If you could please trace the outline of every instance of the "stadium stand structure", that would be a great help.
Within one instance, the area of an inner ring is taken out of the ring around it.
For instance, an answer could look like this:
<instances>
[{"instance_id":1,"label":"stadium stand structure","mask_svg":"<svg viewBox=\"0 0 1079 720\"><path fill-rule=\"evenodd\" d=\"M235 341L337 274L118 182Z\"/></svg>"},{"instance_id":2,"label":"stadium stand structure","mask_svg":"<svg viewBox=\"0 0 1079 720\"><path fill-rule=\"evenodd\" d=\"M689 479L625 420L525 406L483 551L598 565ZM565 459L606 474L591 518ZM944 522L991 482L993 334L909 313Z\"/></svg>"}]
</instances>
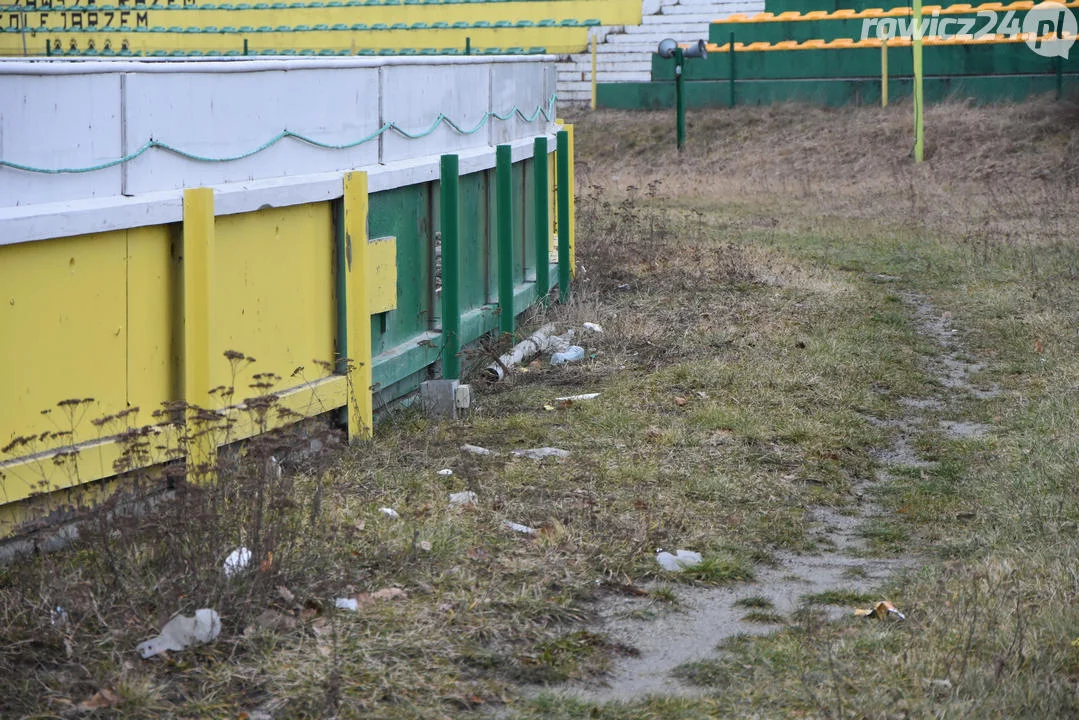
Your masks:
<instances>
[{"instance_id":1,"label":"stadium stand structure","mask_svg":"<svg viewBox=\"0 0 1079 720\"><path fill-rule=\"evenodd\" d=\"M604 26L591 29L590 35L596 38L597 65L596 78L599 83L648 82L651 77L651 57L661 40L670 38L682 43L709 38L709 29L713 21L738 13L759 13L765 10L765 0L646 0L641 4L642 19L640 25ZM585 102L591 99L592 60L590 51L572 54L565 62L559 64L559 96L562 101Z\"/></svg>"},{"instance_id":2,"label":"stadium stand structure","mask_svg":"<svg viewBox=\"0 0 1079 720\"><path fill-rule=\"evenodd\" d=\"M632 24L640 22L640 0L339 0L294 2L218 3L199 0L115 0L110 4L55 4L49 0L18 0L13 4L0 4L0 56L78 55L189 56L254 54L261 55L392 55L569 53L584 49L591 26Z\"/></svg>"},{"instance_id":3,"label":"stadium stand structure","mask_svg":"<svg viewBox=\"0 0 1079 720\"><path fill-rule=\"evenodd\" d=\"M829 105L881 102L885 66L889 98L912 94L913 70L910 33L913 17L907 3L852 0L777 3L769 0L766 13L732 15L710 23L708 57L685 63L686 104L693 107L797 101ZM1025 2L924 6L924 93L928 103L954 97L984 102L1018 100L1034 94L1053 92L1059 97L1079 76L1079 59L1073 54L1046 51L1046 43L1075 40L1052 31L1039 35L1023 31L1024 21L1035 3ZM600 83L597 100L600 107L633 108L671 107L674 103L674 61L653 54L650 82ZM1079 13L1079 1L1064 3L1066 12ZM785 10L795 4L807 12Z\"/></svg>"}]
</instances>

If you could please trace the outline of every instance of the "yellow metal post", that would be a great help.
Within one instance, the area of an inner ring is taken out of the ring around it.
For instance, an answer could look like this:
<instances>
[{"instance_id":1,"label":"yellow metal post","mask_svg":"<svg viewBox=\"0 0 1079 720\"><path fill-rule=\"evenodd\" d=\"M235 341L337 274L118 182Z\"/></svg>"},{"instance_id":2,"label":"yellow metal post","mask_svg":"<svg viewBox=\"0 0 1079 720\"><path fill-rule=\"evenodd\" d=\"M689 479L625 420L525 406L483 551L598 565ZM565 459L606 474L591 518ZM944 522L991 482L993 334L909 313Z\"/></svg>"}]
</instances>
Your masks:
<instances>
[{"instance_id":1,"label":"yellow metal post","mask_svg":"<svg viewBox=\"0 0 1079 720\"><path fill-rule=\"evenodd\" d=\"M888 42L887 37L882 37L881 68L882 77L881 88L881 107L887 107L888 103Z\"/></svg>"},{"instance_id":2,"label":"yellow metal post","mask_svg":"<svg viewBox=\"0 0 1079 720\"><path fill-rule=\"evenodd\" d=\"M597 106L597 37L593 34L591 38L591 109L595 110Z\"/></svg>"},{"instance_id":3,"label":"yellow metal post","mask_svg":"<svg viewBox=\"0 0 1079 720\"><path fill-rule=\"evenodd\" d=\"M368 289L368 178L366 172L352 172L345 175L343 192L345 245L345 256L348 277L345 286L345 305L347 316L348 375L350 390L348 401L348 435L350 440L370 438L373 429L371 316Z\"/></svg>"},{"instance_id":4,"label":"yellow metal post","mask_svg":"<svg viewBox=\"0 0 1079 720\"><path fill-rule=\"evenodd\" d=\"M914 77L913 96L915 133L914 158L916 163L922 162L924 157L923 86L922 19L922 0L913 0L913 71Z\"/></svg>"},{"instance_id":5,"label":"yellow metal post","mask_svg":"<svg viewBox=\"0 0 1079 720\"><path fill-rule=\"evenodd\" d=\"M575 278L576 274L575 249L575 168L574 158L575 154L574 127L571 123L562 125L568 134L569 181L568 185L569 201L569 239L571 276Z\"/></svg>"},{"instance_id":6,"label":"yellow metal post","mask_svg":"<svg viewBox=\"0 0 1079 720\"><path fill-rule=\"evenodd\" d=\"M183 399L187 405L188 463L189 476L195 481L212 479L216 463L216 443L213 424L205 415L211 410L211 343L213 336L213 315L212 310L215 225L213 190L208 188L185 189L183 201Z\"/></svg>"}]
</instances>

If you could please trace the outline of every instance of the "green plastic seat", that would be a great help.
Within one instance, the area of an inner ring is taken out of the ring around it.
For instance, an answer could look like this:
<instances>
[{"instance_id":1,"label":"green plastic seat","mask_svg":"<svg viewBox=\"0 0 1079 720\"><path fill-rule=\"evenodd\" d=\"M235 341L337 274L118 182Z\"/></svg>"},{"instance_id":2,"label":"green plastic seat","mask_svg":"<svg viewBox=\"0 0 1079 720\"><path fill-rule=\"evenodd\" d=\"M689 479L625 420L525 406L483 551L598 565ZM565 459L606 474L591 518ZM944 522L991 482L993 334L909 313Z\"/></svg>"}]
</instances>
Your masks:
<instances>
[{"instance_id":1,"label":"green plastic seat","mask_svg":"<svg viewBox=\"0 0 1079 720\"><path fill-rule=\"evenodd\" d=\"M390 27L391 30L405 30L409 29L408 23L393 23Z\"/></svg>"},{"instance_id":2,"label":"green plastic seat","mask_svg":"<svg viewBox=\"0 0 1079 720\"><path fill-rule=\"evenodd\" d=\"M431 24L431 29L445 29L449 27L449 23L442 21L438 21Z\"/></svg>"},{"instance_id":3,"label":"green plastic seat","mask_svg":"<svg viewBox=\"0 0 1079 720\"><path fill-rule=\"evenodd\" d=\"M369 49L363 49L356 52L357 55L366 56L372 56L376 55L376 51Z\"/></svg>"},{"instance_id":4,"label":"green plastic seat","mask_svg":"<svg viewBox=\"0 0 1079 720\"><path fill-rule=\"evenodd\" d=\"M241 52L238 50L232 49L234 50L229 50L224 53L224 57L236 57L241 55Z\"/></svg>"},{"instance_id":5,"label":"green plastic seat","mask_svg":"<svg viewBox=\"0 0 1079 720\"><path fill-rule=\"evenodd\" d=\"M487 28L492 27L488 21L480 20L472 23L471 27L476 28Z\"/></svg>"},{"instance_id":6,"label":"green plastic seat","mask_svg":"<svg viewBox=\"0 0 1079 720\"><path fill-rule=\"evenodd\" d=\"M551 27L557 24L556 20L552 19L542 19L536 23L537 27Z\"/></svg>"},{"instance_id":7,"label":"green plastic seat","mask_svg":"<svg viewBox=\"0 0 1079 720\"><path fill-rule=\"evenodd\" d=\"M238 3L240 4L236 4L235 9L238 10L250 10L252 6L248 3Z\"/></svg>"},{"instance_id":8,"label":"green plastic seat","mask_svg":"<svg viewBox=\"0 0 1079 720\"><path fill-rule=\"evenodd\" d=\"M457 21L452 24L452 28L457 29L467 29L472 26L466 21Z\"/></svg>"},{"instance_id":9,"label":"green plastic seat","mask_svg":"<svg viewBox=\"0 0 1079 720\"><path fill-rule=\"evenodd\" d=\"M287 25L280 25L275 28L275 32L290 32L292 29L292 27Z\"/></svg>"},{"instance_id":10,"label":"green plastic seat","mask_svg":"<svg viewBox=\"0 0 1079 720\"><path fill-rule=\"evenodd\" d=\"M329 26L326 24L315 24L311 29L315 31L324 31L329 30Z\"/></svg>"},{"instance_id":11,"label":"green plastic seat","mask_svg":"<svg viewBox=\"0 0 1079 720\"><path fill-rule=\"evenodd\" d=\"M296 50L292 49L287 49L279 52L280 56L281 55L295 56L297 54Z\"/></svg>"},{"instance_id":12,"label":"green plastic seat","mask_svg":"<svg viewBox=\"0 0 1079 720\"><path fill-rule=\"evenodd\" d=\"M237 32L236 28L232 26L225 26L221 28L220 33L233 34Z\"/></svg>"},{"instance_id":13,"label":"green plastic seat","mask_svg":"<svg viewBox=\"0 0 1079 720\"><path fill-rule=\"evenodd\" d=\"M505 20L501 20L493 23L491 27L498 28L505 28L512 27L511 21Z\"/></svg>"},{"instance_id":14,"label":"green plastic seat","mask_svg":"<svg viewBox=\"0 0 1079 720\"><path fill-rule=\"evenodd\" d=\"M601 25L601 20L594 18L589 18L582 21L581 24L585 26L592 27Z\"/></svg>"},{"instance_id":15,"label":"green plastic seat","mask_svg":"<svg viewBox=\"0 0 1079 720\"><path fill-rule=\"evenodd\" d=\"M384 23L376 23L372 25L371 24L370 29L373 30L387 30L388 26Z\"/></svg>"},{"instance_id":16,"label":"green plastic seat","mask_svg":"<svg viewBox=\"0 0 1079 720\"><path fill-rule=\"evenodd\" d=\"M219 29L215 26L205 26L201 29L203 33L218 33Z\"/></svg>"},{"instance_id":17,"label":"green plastic seat","mask_svg":"<svg viewBox=\"0 0 1079 720\"><path fill-rule=\"evenodd\" d=\"M256 32L260 33L269 32L273 32L274 28L270 26L261 26L256 29L255 33Z\"/></svg>"},{"instance_id":18,"label":"green plastic seat","mask_svg":"<svg viewBox=\"0 0 1079 720\"><path fill-rule=\"evenodd\" d=\"M367 25L362 23L357 23L352 25L350 29L354 31L363 31L369 29Z\"/></svg>"},{"instance_id":19,"label":"green plastic seat","mask_svg":"<svg viewBox=\"0 0 1079 720\"><path fill-rule=\"evenodd\" d=\"M199 57L203 56L203 52L199 50L192 50L186 52L185 57Z\"/></svg>"},{"instance_id":20,"label":"green plastic seat","mask_svg":"<svg viewBox=\"0 0 1079 720\"><path fill-rule=\"evenodd\" d=\"M253 4L253 8L257 10L261 10L270 9L269 3L262 2L260 3Z\"/></svg>"},{"instance_id":21,"label":"green plastic seat","mask_svg":"<svg viewBox=\"0 0 1079 720\"><path fill-rule=\"evenodd\" d=\"M577 20L572 18L568 18L563 20L558 24L563 27L577 27L579 24Z\"/></svg>"},{"instance_id":22,"label":"green plastic seat","mask_svg":"<svg viewBox=\"0 0 1079 720\"><path fill-rule=\"evenodd\" d=\"M299 51L299 55L306 56L313 56L317 53L312 49L303 49Z\"/></svg>"},{"instance_id":23,"label":"green plastic seat","mask_svg":"<svg viewBox=\"0 0 1079 720\"><path fill-rule=\"evenodd\" d=\"M349 26L343 23L339 23L334 25L330 28L335 31L345 31L349 30Z\"/></svg>"},{"instance_id":24,"label":"green plastic seat","mask_svg":"<svg viewBox=\"0 0 1079 720\"><path fill-rule=\"evenodd\" d=\"M186 31L185 27L177 26L170 26L167 30L167 32L174 33L182 33Z\"/></svg>"},{"instance_id":25,"label":"green plastic seat","mask_svg":"<svg viewBox=\"0 0 1079 720\"><path fill-rule=\"evenodd\" d=\"M311 30L309 25L303 24L293 26L292 30L296 32L302 32Z\"/></svg>"},{"instance_id":26,"label":"green plastic seat","mask_svg":"<svg viewBox=\"0 0 1079 720\"><path fill-rule=\"evenodd\" d=\"M409 27L414 30L420 30L429 28L427 22L416 22Z\"/></svg>"},{"instance_id":27,"label":"green plastic seat","mask_svg":"<svg viewBox=\"0 0 1079 720\"><path fill-rule=\"evenodd\" d=\"M515 23L514 26L520 28L529 28L534 26L533 22L529 20L520 20Z\"/></svg>"},{"instance_id":28,"label":"green plastic seat","mask_svg":"<svg viewBox=\"0 0 1079 720\"><path fill-rule=\"evenodd\" d=\"M205 56L210 57L219 57L223 54L220 51L216 50L210 50L205 53Z\"/></svg>"},{"instance_id":29,"label":"green plastic seat","mask_svg":"<svg viewBox=\"0 0 1079 720\"><path fill-rule=\"evenodd\" d=\"M254 31L253 27L245 25L238 28L238 33L253 33Z\"/></svg>"}]
</instances>

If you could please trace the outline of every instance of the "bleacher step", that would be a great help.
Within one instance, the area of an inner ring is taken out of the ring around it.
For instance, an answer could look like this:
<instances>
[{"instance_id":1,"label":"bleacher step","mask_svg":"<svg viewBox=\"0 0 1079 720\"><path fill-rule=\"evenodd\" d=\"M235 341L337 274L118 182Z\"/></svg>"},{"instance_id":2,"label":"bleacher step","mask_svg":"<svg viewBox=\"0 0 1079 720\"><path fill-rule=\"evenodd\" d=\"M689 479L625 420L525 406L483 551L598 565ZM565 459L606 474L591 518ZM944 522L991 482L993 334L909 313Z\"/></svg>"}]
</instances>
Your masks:
<instances>
[{"instance_id":1,"label":"bleacher step","mask_svg":"<svg viewBox=\"0 0 1079 720\"><path fill-rule=\"evenodd\" d=\"M708 38L711 23L736 13L753 14L765 11L765 0L642 0L642 24L634 26L593 28L591 32L597 37L597 81L601 83L644 82L650 81L652 57L660 41L669 37L683 43ZM576 53L565 57L558 65L558 86L559 100L563 102L588 101L591 97L591 53Z\"/></svg>"}]
</instances>

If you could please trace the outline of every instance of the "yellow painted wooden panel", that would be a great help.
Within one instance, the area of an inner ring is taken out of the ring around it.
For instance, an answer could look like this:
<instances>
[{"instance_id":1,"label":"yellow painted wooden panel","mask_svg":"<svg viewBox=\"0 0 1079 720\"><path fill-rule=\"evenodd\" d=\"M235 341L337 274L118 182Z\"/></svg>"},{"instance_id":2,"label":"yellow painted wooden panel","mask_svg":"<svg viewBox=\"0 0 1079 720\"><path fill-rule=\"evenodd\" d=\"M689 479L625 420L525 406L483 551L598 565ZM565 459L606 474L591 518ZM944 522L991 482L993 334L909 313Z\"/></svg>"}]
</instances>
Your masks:
<instances>
[{"instance_id":1,"label":"yellow painted wooden panel","mask_svg":"<svg viewBox=\"0 0 1079 720\"><path fill-rule=\"evenodd\" d=\"M129 230L127 236L128 276L128 329L127 370L128 374L127 403L140 408L137 418L140 424L153 423L152 412L161 408L163 402L181 400L179 381L179 359L178 306L179 301L178 264L174 258L173 243L179 239L175 226L154 226Z\"/></svg>"},{"instance_id":2,"label":"yellow painted wooden panel","mask_svg":"<svg viewBox=\"0 0 1079 720\"><path fill-rule=\"evenodd\" d=\"M19 524L65 507L90 504L104 499L100 483L91 483L80 488L74 487L77 479L85 483L114 474L117 461L124 456L125 446L113 438L82 444L76 452L58 460L56 453L0 462L0 538L6 536ZM288 425L299 418L317 415L345 405L348 392L348 380L342 376L332 376L279 393L278 405L285 413L270 412L263 427L250 412L234 408L226 416L235 422L230 425L227 435L220 433L215 439L218 443L241 440L252 436L264 428L271 429ZM176 426L157 427L145 465L159 463L172 458L179 441ZM46 490L63 490L45 497L37 496L30 502L16 503Z\"/></svg>"},{"instance_id":3,"label":"yellow painted wooden panel","mask_svg":"<svg viewBox=\"0 0 1079 720\"><path fill-rule=\"evenodd\" d=\"M236 400L266 393L248 387L255 373L274 373L283 379L272 389L278 390L328 375L315 361L334 362L333 226L330 203L318 203L218 217L216 221L211 385L236 386ZM230 362L223 356L226 350L238 351L257 360L234 378ZM295 369L304 368L293 377Z\"/></svg>"},{"instance_id":4,"label":"yellow painted wooden panel","mask_svg":"<svg viewBox=\"0 0 1079 720\"><path fill-rule=\"evenodd\" d=\"M397 308L397 278L398 274L396 237L391 236L372 239L369 243L367 273L369 312L375 314L389 311Z\"/></svg>"},{"instance_id":5,"label":"yellow painted wooden panel","mask_svg":"<svg viewBox=\"0 0 1079 720\"><path fill-rule=\"evenodd\" d=\"M126 408L127 337L126 292L126 231L106 233L0 247L0 448L15 437L74 428L76 440L98 437L91 420ZM73 419L56 403L73 398L94 398L94 402L77 410ZM62 443L47 440L37 446L21 447L18 455Z\"/></svg>"}]
</instances>

